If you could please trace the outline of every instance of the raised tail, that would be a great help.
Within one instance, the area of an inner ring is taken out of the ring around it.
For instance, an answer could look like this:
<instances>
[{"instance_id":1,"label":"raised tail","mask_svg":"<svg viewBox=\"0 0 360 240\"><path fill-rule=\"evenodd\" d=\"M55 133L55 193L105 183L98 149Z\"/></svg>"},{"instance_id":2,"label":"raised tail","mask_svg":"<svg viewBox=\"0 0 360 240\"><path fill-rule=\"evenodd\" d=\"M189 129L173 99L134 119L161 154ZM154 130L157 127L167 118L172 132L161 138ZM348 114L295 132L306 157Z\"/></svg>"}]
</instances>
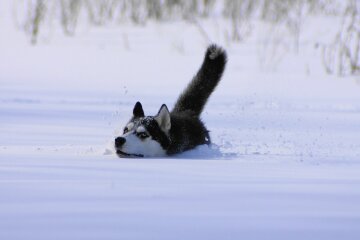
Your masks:
<instances>
[{"instance_id":1,"label":"raised tail","mask_svg":"<svg viewBox=\"0 0 360 240\"><path fill-rule=\"evenodd\" d=\"M220 47L212 43L207 49L204 60L201 67L197 73L180 96L177 101L172 112L179 112L190 111L193 115L198 116L200 115L211 93L212 93L219 82L224 71L227 59L226 52Z\"/></svg>"}]
</instances>

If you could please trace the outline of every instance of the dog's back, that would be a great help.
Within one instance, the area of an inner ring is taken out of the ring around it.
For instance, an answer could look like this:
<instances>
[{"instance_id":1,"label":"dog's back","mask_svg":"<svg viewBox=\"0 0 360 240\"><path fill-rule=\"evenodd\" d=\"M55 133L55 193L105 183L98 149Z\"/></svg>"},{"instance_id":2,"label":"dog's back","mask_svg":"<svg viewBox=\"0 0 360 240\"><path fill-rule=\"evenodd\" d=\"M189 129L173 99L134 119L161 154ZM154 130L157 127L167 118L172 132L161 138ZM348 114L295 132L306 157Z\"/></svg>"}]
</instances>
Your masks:
<instances>
[{"instance_id":1,"label":"dog's back","mask_svg":"<svg viewBox=\"0 0 360 240\"><path fill-rule=\"evenodd\" d=\"M170 114L172 126L170 132L171 143L167 153L170 154L181 152L191 149L199 145L210 143L210 137L207 129L199 118L209 97L218 84L224 71L227 59L226 52L221 48L215 45L210 45L207 50L202 65L192 80L180 96Z\"/></svg>"}]
</instances>

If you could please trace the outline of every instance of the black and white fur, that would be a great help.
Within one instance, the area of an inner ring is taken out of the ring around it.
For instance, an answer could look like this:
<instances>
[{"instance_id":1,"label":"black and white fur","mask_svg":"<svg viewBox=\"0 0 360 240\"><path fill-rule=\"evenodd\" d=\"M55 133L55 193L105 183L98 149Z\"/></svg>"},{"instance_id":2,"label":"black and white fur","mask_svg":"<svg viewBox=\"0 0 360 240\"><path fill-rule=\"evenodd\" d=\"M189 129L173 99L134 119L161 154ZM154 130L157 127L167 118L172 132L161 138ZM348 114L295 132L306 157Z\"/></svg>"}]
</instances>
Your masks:
<instances>
[{"instance_id":1,"label":"black and white fur","mask_svg":"<svg viewBox=\"0 0 360 240\"><path fill-rule=\"evenodd\" d=\"M115 138L115 147L117 154L121 157L156 157L169 155L178 153L195 148L196 146L210 143L210 139L209 132L199 118L210 95L218 84L224 71L227 59L226 52L221 48L215 45L210 45L207 49L203 63L197 73L181 95L179 97L171 113L165 104L162 105L158 113L154 116L145 116L141 103L137 102L134 107L132 117L124 129L123 135Z\"/></svg>"}]
</instances>

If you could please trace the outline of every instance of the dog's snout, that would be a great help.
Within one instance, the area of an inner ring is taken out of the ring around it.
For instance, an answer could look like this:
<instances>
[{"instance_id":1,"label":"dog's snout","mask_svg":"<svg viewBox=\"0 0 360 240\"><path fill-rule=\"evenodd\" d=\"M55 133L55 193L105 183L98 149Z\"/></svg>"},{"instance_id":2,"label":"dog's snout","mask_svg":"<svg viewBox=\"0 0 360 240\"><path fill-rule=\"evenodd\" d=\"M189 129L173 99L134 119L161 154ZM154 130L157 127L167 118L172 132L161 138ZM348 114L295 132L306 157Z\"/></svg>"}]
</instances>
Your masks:
<instances>
[{"instance_id":1,"label":"dog's snout","mask_svg":"<svg viewBox=\"0 0 360 240\"><path fill-rule=\"evenodd\" d=\"M126 139L122 137L117 137L115 140L115 146L117 147L121 147L126 141Z\"/></svg>"}]
</instances>

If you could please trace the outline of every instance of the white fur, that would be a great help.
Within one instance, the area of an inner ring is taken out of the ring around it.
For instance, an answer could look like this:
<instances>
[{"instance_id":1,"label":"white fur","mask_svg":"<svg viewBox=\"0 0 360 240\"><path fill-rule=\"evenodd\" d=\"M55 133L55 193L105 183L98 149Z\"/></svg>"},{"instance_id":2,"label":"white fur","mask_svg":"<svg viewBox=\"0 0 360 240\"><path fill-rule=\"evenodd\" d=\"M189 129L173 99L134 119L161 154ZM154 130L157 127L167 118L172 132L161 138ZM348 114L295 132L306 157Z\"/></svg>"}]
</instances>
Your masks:
<instances>
[{"instance_id":1,"label":"white fur","mask_svg":"<svg viewBox=\"0 0 360 240\"><path fill-rule=\"evenodd\" d=\"M159 112L154 118L158 123L158 124L162 130L167 134L171 127L171 120L169 111L165 104L163 105L160 110Z\"/></svg>"},{"instance_id":2,"label":"white fur","mask_svg":"<svg viewBox=\"0 0 360 240\"><path fill-rule=\"evenodd\" d=\"M129 132L130 131L133 129L134 125L134 124L135 123L132 122L128 123L126 127L127 127Z\"/></svg>"},{"instance_id":3,"label":"white fur","mask_svg":"<svg viewBox=\"0 0 360 240\"><path fill-rule=\"evenodd\" d=\"M139 126L136 131L138 133L146 132L145 128L143 126Z\"/></svg>"},{"instance_id":4,"label":"white fur","mask_svg":"<svg viewBox=\"0 0 360 240\"><path fill-rule=\"evenodd\" d=\"M123 146L118 150L120 150L128 154L141 154L145 156L146 157L161 157L166 156L166 153L159 143L155 141L150 137L143 139L138 138L133 132L129 132L129 133L123 135L122 138L123 136L126 140L126 141Z\"/></svg>"}]
</instances>

